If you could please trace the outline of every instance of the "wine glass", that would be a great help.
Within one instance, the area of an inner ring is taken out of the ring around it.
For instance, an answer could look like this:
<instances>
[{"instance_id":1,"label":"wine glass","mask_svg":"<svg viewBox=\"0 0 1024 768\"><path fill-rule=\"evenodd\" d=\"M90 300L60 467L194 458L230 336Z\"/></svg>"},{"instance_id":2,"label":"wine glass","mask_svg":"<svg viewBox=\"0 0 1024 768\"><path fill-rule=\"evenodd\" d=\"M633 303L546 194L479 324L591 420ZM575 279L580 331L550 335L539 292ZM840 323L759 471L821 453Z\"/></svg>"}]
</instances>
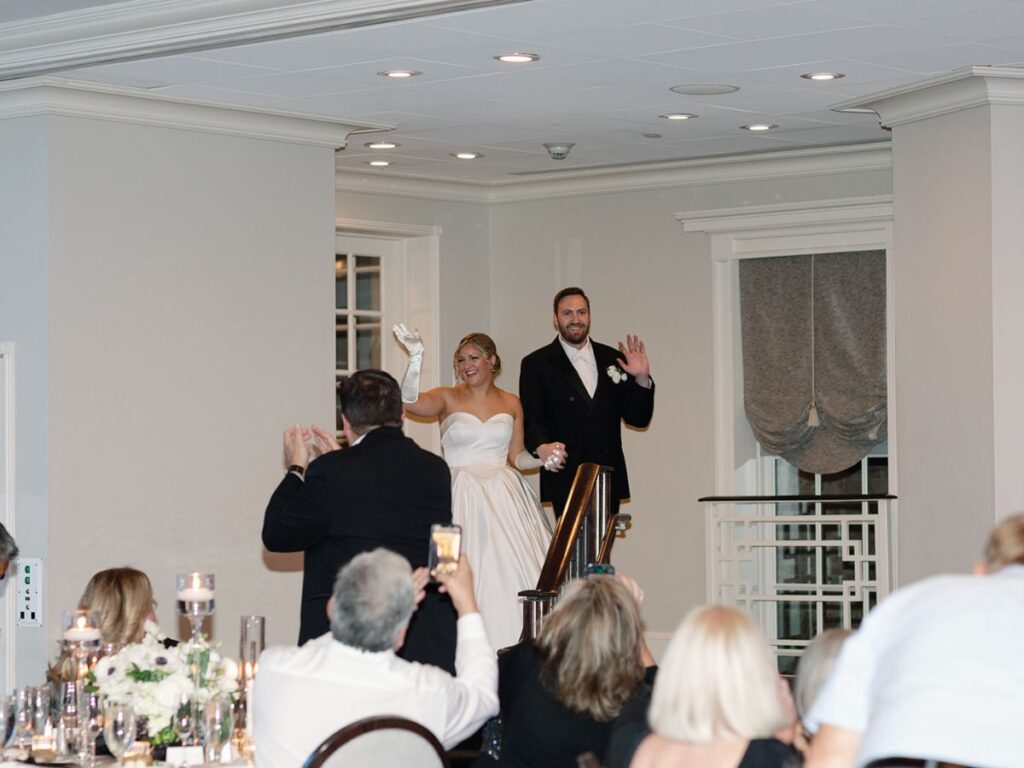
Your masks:
<instances>
[{"instance_id":1,"label":"wine glass","mask_svg":"<svg viewBox=\"0 0 1024 768\"><path fill-rule=\"evenodd\" d=\"M34 727L33 702L34 691L31 687L15 690L15 725L14 744L23 747L31 746Z\"/></svg>"},{"instance_id":2,"label":"wine glass","mask_svg":"<svg viewBox=\"0 0 1024 768\"><path fill-rule=\"evenodd\" d=\"M204 706L204 720L206 743L206 761L212 763L219 763L222 747L230 741L233 729L233 704L229 697L215 697L206 702Z\"/></svg>"},{"instance_id":3,"label":"wine glass","mask_svg":"<svg viewBox=\"0 0 1024 768\"><path fill-rule=\"evenodd\" d=\"M96 691L91 692L83 689L80 695L78 707L79 719L79 740L77 746L77 751L80 765L93 766L96 760L96 741L103 728L104 714L100 694Z\"/></svg>"},{"instance_id":4,"label":"wine glass","mask_svg":"<svg viewBox=\"0 0 1024 768\"><path fill-rule=\"evenodd\" d=\"M136 735L136 721L135 714L129 705L118 703L109 703L103 713L105 743L112 754L116 757L118 765L123 765L123 756L135 741Z\"/></svg>"},{"instance_id":5,"label":"wine glass","mask_svg":"<svg viewBox=\"0 0 1024 768\"><path fill-rule=\"evenodd\" d=\"M190 694L182 694L179 699L173 718L173 729L184 747L192 744L194 739L196 723L194 717L195 709L193 701Z\"/></svg>"}]
</instances>

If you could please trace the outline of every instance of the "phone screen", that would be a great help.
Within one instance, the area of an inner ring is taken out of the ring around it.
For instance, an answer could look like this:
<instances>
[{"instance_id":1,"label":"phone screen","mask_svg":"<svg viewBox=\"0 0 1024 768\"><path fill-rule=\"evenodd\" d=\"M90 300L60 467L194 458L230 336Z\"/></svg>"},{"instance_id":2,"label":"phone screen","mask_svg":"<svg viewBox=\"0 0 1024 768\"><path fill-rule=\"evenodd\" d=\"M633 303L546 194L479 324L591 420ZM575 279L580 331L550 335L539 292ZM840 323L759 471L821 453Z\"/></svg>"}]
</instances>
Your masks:
<instances>
[{"instance_id":1,"label":"phone screen","mask_svg":"<svg viewBox=\"0 0 1024 768\"><path fill-rule=\"evenodd\" d=\"M442 573L446 574L453 573L457 567L461 549L461 527L457 525L448 525L434 524L431 528L428 558L428 566L431 574Z\"/></svg>"}]
</instances>

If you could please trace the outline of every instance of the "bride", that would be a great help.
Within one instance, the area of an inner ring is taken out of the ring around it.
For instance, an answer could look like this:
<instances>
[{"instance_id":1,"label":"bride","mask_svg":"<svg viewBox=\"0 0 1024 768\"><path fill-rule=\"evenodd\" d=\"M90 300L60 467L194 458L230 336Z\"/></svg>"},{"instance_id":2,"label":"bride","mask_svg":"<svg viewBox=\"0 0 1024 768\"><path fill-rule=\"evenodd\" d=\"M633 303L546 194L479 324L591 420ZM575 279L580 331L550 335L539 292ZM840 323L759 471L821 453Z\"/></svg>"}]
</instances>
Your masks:
<instances>
[{"instance_id":1,"label":"bride","mask_svg":"<svg viewBox=\"0 0 1024 768\"><path fill-rule=\"evenodd\" d=\"M522 611L517 593L535 587L551 536L551 526L532 487L509 463L521 470L544 466L549 471L560 471L567 454L562 443L552 443L553 455L546 464L525 451L522 406L516 396L495 386L494 379L502 367L492 338L482 333L470 333L460 341L454 356L455 387L438 387L422 393L418 390L424 345L418 333L400 324L394 327L395 336L409 354L409 364L402 382L402 397L407 412L420 417L439 418L443 453L452 473L452 521L462 527L463 547L474 573L476 597L490 642L495 649L518 643L522 628Z\"/></svg>"}]
</instances>

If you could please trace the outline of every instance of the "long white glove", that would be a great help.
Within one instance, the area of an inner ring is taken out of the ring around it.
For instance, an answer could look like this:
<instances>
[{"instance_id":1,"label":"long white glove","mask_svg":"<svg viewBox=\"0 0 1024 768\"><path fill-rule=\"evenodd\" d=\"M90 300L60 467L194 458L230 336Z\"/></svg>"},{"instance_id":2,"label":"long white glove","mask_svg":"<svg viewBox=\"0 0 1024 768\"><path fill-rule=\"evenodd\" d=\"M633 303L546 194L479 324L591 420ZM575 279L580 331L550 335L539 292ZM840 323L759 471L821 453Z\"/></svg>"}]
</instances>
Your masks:
<instances>
[{"instance_id":1,"label":"long white glove","mask_svg":"<svg viewBox=\"0 0 1024 768\"><path fill-rule=\"evenodd\" d=\"M527 451L523 449L515 458L514 464L517 469L524 471L541 467L545 463L540 459L535 457Z\"/></svg>"},{"instance_id":2,"label":"long white glove","mask_svg":"<svg viewBox=\"0 0 1024 768\"><path fill-rule=\"evenodd\" d=\"M419 397L420 382L424 347L422 339L418 330L409 331L404 324L400 323L393 326L393 334L409 355L409 362L401 384L402 402L407 403L415 403Z\"/></svg>"}]
</instances>

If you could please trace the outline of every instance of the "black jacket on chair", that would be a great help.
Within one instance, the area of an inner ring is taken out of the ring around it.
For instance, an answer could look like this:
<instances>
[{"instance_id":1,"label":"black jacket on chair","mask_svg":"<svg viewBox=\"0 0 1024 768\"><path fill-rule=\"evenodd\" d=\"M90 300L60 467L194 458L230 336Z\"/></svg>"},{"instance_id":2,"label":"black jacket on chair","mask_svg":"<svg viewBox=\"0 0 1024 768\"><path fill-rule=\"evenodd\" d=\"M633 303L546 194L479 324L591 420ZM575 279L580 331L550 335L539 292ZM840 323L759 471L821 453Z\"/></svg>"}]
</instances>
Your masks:
<instances>
[{"instance_id":1,"label":"black jacket on chair","mask_svg":"<svg viewBox=\"0 0 1024 768\"><path fill-rule=\"evenodd\" d=\"M266 510L262 534L264 546L272 552L305 552L299 645L329 630L326 608L338 570L358 554L383 546L407 558L413 567L426 566L431 524L451 524L451 481L448 466L441 458L419 447L397 427L379 427L368 432L356 445L323 455L309 464L304 480L289 472L274 491ZM409 660L434 664L453 672L457 617L448 597L430 590L414 615L400 656Z\"/></svg>"},{"instance_id":2,"label":"black jacket on chair","mask_svg":"<svg viewBox=\"0 0 1024 768\"><path fill-rule=\"evenodd\" d=\"M612 467L612 496L615 503L630 496L629 485L621 439L621 421L639 429L648 426L653 413L654 393L653 381L650 389L641 388L632 377L616 384L607 372L610 365L622 370L617 361L621 354L615 349L591 340L597 364L597 386L592 399L557 337L552 343L528 355L521 363L519 394L524 411L525 442L527 450L533 451L541 444L556 441L565 443L568 456L564 469L556 473L541 471L541 498L554 503L556 515L560 515L578 466L582 463L591 462Z\"/></svg>"}]
</instances>

